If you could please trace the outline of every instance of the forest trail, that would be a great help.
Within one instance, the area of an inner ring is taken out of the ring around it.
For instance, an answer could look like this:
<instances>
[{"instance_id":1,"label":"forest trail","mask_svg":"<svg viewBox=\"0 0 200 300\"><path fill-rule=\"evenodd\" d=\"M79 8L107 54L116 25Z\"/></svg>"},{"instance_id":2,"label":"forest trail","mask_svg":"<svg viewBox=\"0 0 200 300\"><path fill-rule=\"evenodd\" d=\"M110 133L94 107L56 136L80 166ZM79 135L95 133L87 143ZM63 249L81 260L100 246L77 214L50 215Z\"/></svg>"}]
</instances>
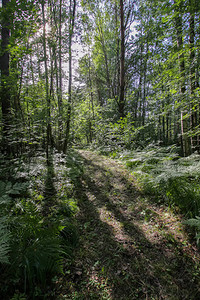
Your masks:
<instances>
[{"instance_id":1,"label":"forest trail","mask_svg":"<svg viewBox=\"0 0 200 300\"><path fill-rule=\"evenodd\" d=\"M139 190L133 176L131 176L121 163L88 151L78 151L84 162L84 173L77 189L77 196L80 211L77 216L80 236L80 244L75 254L75 261L71 267L70 274L64 277L68 285L68 291L61 289L59 299L122 299L126 300L141 299L200 299L199 256L195 244L191 244L181 222L181 217L172 213L167 206L156 204Z\"/></svg>"}]
</instances>

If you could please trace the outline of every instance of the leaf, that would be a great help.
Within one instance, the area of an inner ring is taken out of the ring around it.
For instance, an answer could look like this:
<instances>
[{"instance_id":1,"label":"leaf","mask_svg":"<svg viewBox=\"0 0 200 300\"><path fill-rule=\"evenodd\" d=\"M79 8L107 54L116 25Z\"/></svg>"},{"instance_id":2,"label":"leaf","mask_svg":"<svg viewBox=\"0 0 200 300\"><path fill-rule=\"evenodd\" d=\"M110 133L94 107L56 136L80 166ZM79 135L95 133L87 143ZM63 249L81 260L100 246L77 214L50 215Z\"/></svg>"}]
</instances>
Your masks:
<instances>
[{"instance_id":1,"label":"leaf","mask_svg":"<svg viewBox=\"0 0 200 300\"><path fill-rule=\"evenodd\" d=\"M198 228L200 228L200 219L192 219L194 218L190 219L186 221L182 222L185 224L190 226L194 226Z\"/></svg>"}]
</instances>

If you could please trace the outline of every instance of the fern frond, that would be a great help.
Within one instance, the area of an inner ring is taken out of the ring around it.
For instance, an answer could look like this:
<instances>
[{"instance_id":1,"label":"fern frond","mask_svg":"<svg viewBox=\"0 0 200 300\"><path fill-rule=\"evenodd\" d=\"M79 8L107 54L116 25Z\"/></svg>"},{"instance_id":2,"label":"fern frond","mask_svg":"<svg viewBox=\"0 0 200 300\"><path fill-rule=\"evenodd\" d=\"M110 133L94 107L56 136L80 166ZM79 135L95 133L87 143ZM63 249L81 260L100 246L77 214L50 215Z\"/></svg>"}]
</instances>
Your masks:
<instances>
[{"instance_id":1,"label":"fern frond","mask_svg":"<svg viewBox=\"0 0 200 300\"><path fill-rule=\"evenodd\" d=\"M184 221L184 224L191 226L193 226L199 229L200 231L200 218L195 218L197 219L191 218L193 219L190 219L186 221Z\"/></svg>"},{"instance_id":2,"label":"fern frond","mask_svg":"<svg viewBox=\"0 0 200 300\"><path fill-rule=\"evenodd\" d=\"M10 239L10 234L7 227L6 223L6 219L7 218L3 217L1 218L0 219L0 263L3 263L8 264L9 262L9 257L10 245L9 247Z\"/></svg>"}]
</instances>

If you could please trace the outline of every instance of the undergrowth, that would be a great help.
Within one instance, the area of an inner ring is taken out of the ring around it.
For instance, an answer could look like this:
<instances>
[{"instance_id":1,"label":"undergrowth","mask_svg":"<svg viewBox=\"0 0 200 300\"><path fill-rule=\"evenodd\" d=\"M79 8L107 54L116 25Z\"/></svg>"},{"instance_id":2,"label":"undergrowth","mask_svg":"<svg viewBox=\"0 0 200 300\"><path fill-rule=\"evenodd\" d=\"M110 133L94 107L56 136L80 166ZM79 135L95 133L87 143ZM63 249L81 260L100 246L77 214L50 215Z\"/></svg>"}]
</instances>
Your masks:
<instances>
[{"instance_id":1,"label":"undergrowth","mask_svg":"<svg viewBox=\"0 0 200 300\"><path fill-rule=\"evenodd\" d=\"M166 147L162 147L151 145L143 150L118 150L110 152L109 156L113 158L117 158L123 161L128 169L129 168L136 179L141 190L159 203L164 202L172 208L179 211L185 215L185 217L190 219L185 223L195 227L197 231L196 237L199 241L200 227L200 222L199 218L200 214L200 163L199 154L195 153L187 157L180 157L178 153L178 148L174 145Z\"/></svg>"},{"instance_id":2,"label":"undergrowth","mask_svg":"<svg viewBox=\"0 0 200 300\"><path fill-rule=\"evenodd\" d=\"M51 163L47 166L43 154L38 154L28 162L19 161L7 163L10 168L5 168L4 172L9 171L9 175L0 177L0 270L1 274L0 283L0 299L53 299L53 290L52 286L56 276L65 272L73 259L73 249L78 245L78 234L74 217L78 210L76 200L73 196L74 190L74 181L82 174L82 165L75 153L69 152L67 156L54 152L51 158Z\"/></svg>"}]
</instances>

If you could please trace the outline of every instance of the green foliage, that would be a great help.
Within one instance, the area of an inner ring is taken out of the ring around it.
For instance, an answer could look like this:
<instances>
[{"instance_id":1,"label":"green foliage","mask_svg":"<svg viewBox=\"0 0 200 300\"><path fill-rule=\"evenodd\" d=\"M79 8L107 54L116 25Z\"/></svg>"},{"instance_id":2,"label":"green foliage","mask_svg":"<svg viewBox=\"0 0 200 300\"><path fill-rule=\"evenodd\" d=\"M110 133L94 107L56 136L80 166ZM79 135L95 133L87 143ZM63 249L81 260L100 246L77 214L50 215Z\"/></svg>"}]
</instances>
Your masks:
<instances>
[{"instance_id":1,"label":"green foliage","mask_svg":"<svg viewBox=\"0 0 200 300\"><path fill-rule=\"evenodd\" d=\"M25 294L23 293L15 293L11 299L9 300L27 300L27 298Z\"/></svg>"},{"instance_id":2,"label":"green foliage","mask_svg":"<svg viewBox=\"0 0 200 300\"><path fill-rule=\"evenodd\" d=\"M16 180L8 181L0 181L1 190L0 201L1 211L2 215L7 215L7 218L0 218L0 263L8 264L1 279L1 283L7 282L6 285L1 285L0 293L6 297L16 290L23 292L33 298L38 296L42 296L48 286L52 284L52 278L56 275L63 272L63 268L70 264L73 257L73 250L77 246L79 238L74 220L73 218L77 211L77 201L73 197L73 187L79 176L81 176L83 170L82 163L78 155L72 150L68 156L60 154L56 152L52 157L51 166L46 166L44 156L38 155L37 160L33 159L28 165L29 171L25 173L26 165L18 172ZM22 294L16 292L13 297L17 299L23 298ZM26 182L20 181L22 177L30 180L29 184ZM29 185L29 192L26 191Z\"/></svg>"},{"instance_id":3,"label":"green foliage","mask_svg":"<svg viewBox=\"0 0 200 300\"><path fill-rule=\"evenodd\" d=\"M13 282L17 281L19 285L23 284L24 292L34 295L36 286L42 290L51 283L51 279L57 274L63 272L63 265L64 259L70 261L72 257L74 248L78 242L78 236L75 225L72 224L72 213L67 217L62 214L60 209L57 213L57 207L53 208L51 214L47 217L43 216L38 209L39 208L33 201L22 200L16 205L15 216L10 217L10 226L13 237L10 243L10 257L11 265L9 269L10 277Z\"/></svg>"},{"instance_id":4,"label":"green foliage","mask_svg":"<svg viewBox=\"0 0 200 300\"><path fill-rule=\"evenodd\" d=\"M77 178L78 178L82 175L83 171L83 163L80 157L75 151L71 150L67 153L66 160L66 170L67 176L72 180L70 181L75 182Z\"/></svg>"},{"instance_id":5,"label":"green foliage","mask_svg":"<svg viewBox=\"0 0 200 300\"><path fill-rule=\"evenodd\" d=\"M15 212L16 216L11 217L10 224L13 235L11 246L12 251L11 254L12 265L11 267L19 277L23 279L25 290L25 292L27 288L32 289L35 285L40 284L44 285L47 279L59 271L60 267L61 253L61 248L59 242L56 225L50 227L48 223L37 210L37 206L31 201L22 200L17 206Z\"/></svg>"},{"instance_id":6,"label":"green foliage","mask_svg":"<svg viewBox=\"0 0 200 300\"><path fill-rule=\"evenodd\" d=\"M124 161L125 159L126 166L132 170L134 175L137 177L143 191L152 195L155 195L159 200L166 201L171 205L175 205L188 215L194 216L199 214L200 210L200 188L199 179L200 170L199 155L194 154L186 158L180 158L176 152L176 148L174 146L163 148L160 147L148 148L144 151L132 152L126 152L120 156Z\"/></svg>"},{"instance_id":7,"label":"green foliage","mask_svg":"<svg viewBox=\"0 0 200 300\"><path fill-rule=\"evenodd\" d=\"M196 219L190 219L184 222L184 224L191 226L196 228L197 233L196 234L197 243L199 244L200 238L200 217L196 216Z\"/></svg>"},{"instance_id":8,"label":"green foliage","mask_svg":"<svg viewBox=\"0 0 200 300\"><path fill-rule=\"evenodd\" d=\"M20 249L17 250L20 252L14 251L17 255L17 260L14 265L14 267L16 263L20 265L20 272L24 282L25 292L27 289L31 290L38 284L44 287L53 276L58 273L62 271L62 258L65 253L60 245L59 237L54 235L52 230L40 229L37 233L33 234L33 232L26 232L26 230L20 229L24 235L21 241ZM29 237L25 241L24 237Z\"/></svg>"},{"instance_id":9,"label":"green foliage","mask_svg":"<svg viewBox=\"0 0 200 300\"><path fill-rule=\"evenodd\" d=\"M14 183L10 182L6 182L0 181L0 203L4 203L8 201L11 201L12 197L20 196L26 192L28 184L25 182L19 182Z\"/></svg>"},{"instance_id":10,"label":"green foliage","mask_svg":"<svg viewBox=\"0 0 200 300\"><path fill-rule=\"evenodd\" d=\"M7 223L7 219L5 217L1 217L0 220L0 263L3 264L8 264L9 262L10 243L10 239L11 237L10 233L8 229Z\"/></svg>"}]
</instances>

